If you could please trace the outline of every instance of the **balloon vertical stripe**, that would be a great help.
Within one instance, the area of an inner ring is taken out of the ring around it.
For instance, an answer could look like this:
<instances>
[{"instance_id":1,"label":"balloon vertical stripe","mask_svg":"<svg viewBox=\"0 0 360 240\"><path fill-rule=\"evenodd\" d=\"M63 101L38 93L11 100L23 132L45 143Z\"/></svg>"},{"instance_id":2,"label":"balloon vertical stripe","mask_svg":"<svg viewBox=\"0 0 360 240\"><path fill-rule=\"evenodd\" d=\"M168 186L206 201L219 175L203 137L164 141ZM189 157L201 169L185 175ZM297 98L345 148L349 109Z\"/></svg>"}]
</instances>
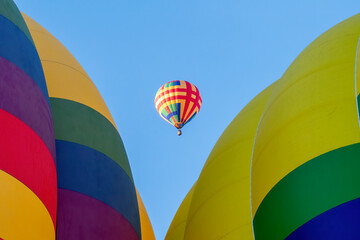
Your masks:
<instances>
[{"instance_id":1,"label":"balloon vertical stripe","mask_svg":"<svg viewBox=\"0 0 360 240\"><path fill-rule=\"evenodd\" d=\"M193 186L184 199L175 216L168 230L165 240L177 240L181 239L188 240L207 239L211 240L222 239L253 239L252 222L250 207L250 170L253 145L256 133L257 127L266 104L276 84L274 83L255 97L255 98L244 107L227 128L217 142L210 154L205 164L197 181Z\"/></svg>"},{"instance_id":2,"label":"balloon vertical stripe","mask_svg":"<svg viewBox=\"0 0 360 240\"><path fill-rule=\"evenodd\" d=\"M334 237L342 235L341 239L356 239L359 235L354 235L358 228L351 224L347 226L348 233L344 235L344 228L341 216L350 212L345 208L339 207L360 197L359 172L360 138L357 93L355 82L357 48L360 31L360 13L338 24L321 35L306 48L294 61L285 72L273 92L268 102L261 121L254 148L251 185L252 189L252 208L254 219L254 229L256 239L271 239L275 240L290 239L296 239L300 236L307 236L306 239L315 239L319 232L312 226L319 226L316 219L325 224L329 223L320 216L323 214L328 215L333 227L327 231ZM318 239L333 239L326 234ZM340 216L331 218L332 214Z\"/></svg>"},{"instance_id":3,"label":"balloon vertical stripe","mask_svg":"<svg viewBox=\"0 0 360 240\"><path fill-rule=\"evenodd\" d=\"M51 107L53 115L55 132L58 174L58 217L57 240L101 239L106 240L126 239L131 240L139 240L141 236L140 218L135 188L131 171L126 152L121 138L109 111L94 84L80 65L62 44L43 28L29 17L25 16L29 28L41 57L49 92Z\"/></svg>"},{"instance_id":4,"label":"balloon vertical stripe","mask_svg":"<svg viewBox=\"0 0 360 240\"><path fill-rule=\"evenodd\" d=\"M55 145L53 125L49 102L48 94L42 67L37 51L24 21L14 2L9 0L5 0L0 3L0 136L0 180L1 184L0 203L0 211L2 215L0 222L0 237L4 239L31 239L48 240L55 239L55 234L57 214L57 182L55 162Z\"/></svg>"}]
</instances>

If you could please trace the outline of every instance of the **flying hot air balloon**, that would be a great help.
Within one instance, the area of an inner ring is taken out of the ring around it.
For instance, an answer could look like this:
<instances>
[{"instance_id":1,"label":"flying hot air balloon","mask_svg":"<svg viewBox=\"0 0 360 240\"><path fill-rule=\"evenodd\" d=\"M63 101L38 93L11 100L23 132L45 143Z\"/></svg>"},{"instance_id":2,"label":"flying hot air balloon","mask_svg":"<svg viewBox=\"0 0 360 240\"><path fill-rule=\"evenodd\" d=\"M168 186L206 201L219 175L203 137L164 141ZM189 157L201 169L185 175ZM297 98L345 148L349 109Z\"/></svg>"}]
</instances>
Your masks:
<instances>
[{"instance_id":1,"label":"flying hot air balloon","mask_svg":"<svg viewBox=\"0 0 360 240\"><path fill-rule=\"evenodd\" d=\"M167 83L160 87L156 94L155 99L155 106L159 114L164 120L168 122L174 126L178 129L178 135L181 136L181 128L186 124L190 122L197 114L201 108L202 100L200 93L196 86L186 81L182 80L175 80Z\"/></svg>"}]
</instances>

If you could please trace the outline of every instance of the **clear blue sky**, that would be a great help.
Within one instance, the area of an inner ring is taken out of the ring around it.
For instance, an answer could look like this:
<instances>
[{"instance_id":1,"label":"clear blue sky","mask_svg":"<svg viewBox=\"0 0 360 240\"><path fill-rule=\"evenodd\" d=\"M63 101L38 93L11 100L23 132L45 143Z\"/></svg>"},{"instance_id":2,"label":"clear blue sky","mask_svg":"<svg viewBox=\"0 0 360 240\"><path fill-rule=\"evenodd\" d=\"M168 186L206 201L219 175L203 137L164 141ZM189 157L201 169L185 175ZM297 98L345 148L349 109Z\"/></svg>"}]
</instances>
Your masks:
<instances>
[{"instance_id":1,"label":"clear blue sky","mask_svg":"<svg viewBox=\"0 0 360 240\"><path fill-rule=\"evenodd\" d=\"M360 6L359 0L341 0L271 1L210 0L73 0L15 0L20 10L32 17L59 39L73 54L91 77L105 100L115 120L125 145L136 184L144 201L158 240L163 239L174 215L183 198L197 178L212 148L223 131L240 110L259 92L280 77L297 55L314 39L329 28L341 21L359 12ZM182 79L194 83L200 90L203 100L203 106L197 117L183 129L183 136L178 137L174 128L160 118L155 110L153 101L156 92L161 85L169 80Z\"/></svg>"}]
</instances>

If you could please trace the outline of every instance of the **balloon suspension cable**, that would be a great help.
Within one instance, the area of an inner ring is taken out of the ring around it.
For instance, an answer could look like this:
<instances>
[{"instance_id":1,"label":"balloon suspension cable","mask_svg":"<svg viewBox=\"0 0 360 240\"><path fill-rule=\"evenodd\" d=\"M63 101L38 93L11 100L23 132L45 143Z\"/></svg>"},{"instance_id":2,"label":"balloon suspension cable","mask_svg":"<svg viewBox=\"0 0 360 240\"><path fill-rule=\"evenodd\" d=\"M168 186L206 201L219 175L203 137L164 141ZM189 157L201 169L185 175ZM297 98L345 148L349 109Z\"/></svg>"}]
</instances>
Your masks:
<instances>
[{"instance_id":1,"label":"balloon suspension cable","mask_svg":"<svg viewBox=\"0 0 360 240\"><path fill-rule=\"evenodd\" d=\"M182 133L180 128L179 130L178 128L178 134L177 132L178 136L181 136Z\"/></svg>"}]
</instances>

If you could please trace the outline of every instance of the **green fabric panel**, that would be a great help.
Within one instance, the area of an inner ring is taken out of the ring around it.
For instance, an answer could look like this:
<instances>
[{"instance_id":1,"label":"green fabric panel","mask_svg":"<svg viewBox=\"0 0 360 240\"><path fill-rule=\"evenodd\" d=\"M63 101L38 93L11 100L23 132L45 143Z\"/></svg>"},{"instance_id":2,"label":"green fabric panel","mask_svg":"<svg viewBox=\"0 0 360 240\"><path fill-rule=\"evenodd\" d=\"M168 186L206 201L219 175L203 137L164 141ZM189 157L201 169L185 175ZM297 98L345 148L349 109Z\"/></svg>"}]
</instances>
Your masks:
<instances>
[{"instance_id":1,"label":"green fabric panel","mask_svg":"<svg viewBox=\"0 0 360 240\"><path fill-rule=\"evenodd\" d=\"M14 23L28 38L32 43L34 46L34 43L30 33L24 20L22 16L15 3L11 0L1 0L0 3L0 15L1 15L5 17Z\"/></svg>"},{"instance_id":2,"label":"green fabric panel","mask_svg":"<svg viewBox=\"0 0 360 240\"><path fill-rule=\"evenodd\" d=\"M166 117L168 114L168 113L165 108L164 108L161 113Z\"/></svg>"},{"instance_id":3,"label":"green fabric panel","mask_svg":"<svg viewBox=\"0 0 360 240\"><path fill-rule=\"evenodd\" d=\"M170 111L170 113L174 112L174 108L172 103L171 105L169 100L167 103L168 105L167 106L169 107Z\"/></svg>"},{"instance_id":4,"label":"green fabric panel","mask_svg":"<svg viewBox=\"0 0 360 240\"><path fill-rule=\"evenodd\" d=\"M276 184L267 195L259 206L254 218L254 228L256 240L270 239L273 240L283 240L295 230L313 218L326 211L341 204L360 197L360 142L334 150L321 155L305 163L291 172Z\"/></svg>"},{"instance_id":5,"label":"green fabric panel","mask_svg":"<svg viewBox=\"0 0 360 240\"><path fill-rule=\"evenodd\" d=\"M62 140L77 143L94 149L104 154L112 159L120 165L133 182L133 180L126 152L120 136L116 128L102 114L87 106L74 101L57 98L50 98L51 109L53 114L55 137L58 140Z\"/></svg>"},{"instance_id":6,"label":"green fabric panel","mask_svg":"<svg viewBox=\"0 0 360 240\"><path fill-rule=\"evenodd\" d=\"M173 112L177 112L177 104L175 103L171 104L169 106L170 111ZM175 115L173 115L173 116L177 122L179 122L179 118L177 114Z\"/></svg>"}]
</instances>

